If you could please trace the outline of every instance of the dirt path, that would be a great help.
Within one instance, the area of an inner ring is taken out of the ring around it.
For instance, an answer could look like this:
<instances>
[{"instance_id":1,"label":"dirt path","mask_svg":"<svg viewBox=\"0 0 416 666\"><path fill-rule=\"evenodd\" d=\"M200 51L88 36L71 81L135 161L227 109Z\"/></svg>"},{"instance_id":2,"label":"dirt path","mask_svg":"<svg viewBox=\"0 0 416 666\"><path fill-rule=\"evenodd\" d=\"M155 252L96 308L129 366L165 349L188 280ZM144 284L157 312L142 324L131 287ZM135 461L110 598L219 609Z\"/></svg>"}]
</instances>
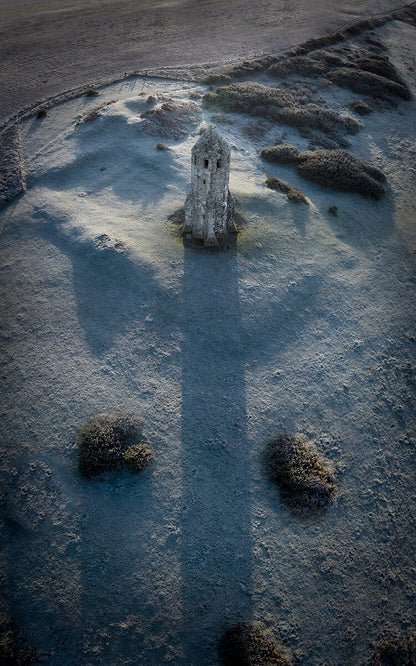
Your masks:
<instances>
[{"instance_id":1,"label":"dirt path","mask_svg":"<svg viewBox=\"0 0 416 666\"><path fill-rule=\"evenodd\" d=\"M183 65L200 62L214 62L279 50L319 33L324 34L355 17L393 9L403 5L402 0L375 0L342 2L338 0L317 0L312 4L306 0L260 0L254 4L251 0L144 0L140 2L131 0L40 0L0 0L0 53L2 90L8 93L0 96L0 122L27 106L80 85L122 75L125 71L140 70L156 66Z\"/></svg>"}]
</instances>

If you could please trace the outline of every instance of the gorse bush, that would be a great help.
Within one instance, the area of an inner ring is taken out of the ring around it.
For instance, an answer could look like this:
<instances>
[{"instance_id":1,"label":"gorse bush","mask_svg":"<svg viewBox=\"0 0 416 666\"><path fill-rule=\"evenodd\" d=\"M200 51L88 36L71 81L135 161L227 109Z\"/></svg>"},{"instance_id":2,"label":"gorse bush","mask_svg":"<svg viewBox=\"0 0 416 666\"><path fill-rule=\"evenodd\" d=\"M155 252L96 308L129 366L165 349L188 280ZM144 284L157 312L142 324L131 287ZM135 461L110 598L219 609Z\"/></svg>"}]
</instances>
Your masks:
<instances>
[{"instance_id":1,"label":"gorse bush","mask_svg":"<svg viewBox=\"0 0 416 666\"><path fill-rule=\"evenodd\" d=\"M220 87L213 93L207 93L203 98L204 103L209 106L215 105L226 111L244 113L265 118L272 121L300 128L306 128L318 129L329 133L340 130L353 135L358 132L362 125L358 120L346 114L340 114L336 111L323 108L310 102L301 106L297 95L285 88L274 86L267 86L254 82L243 82Z\"/></svg>"},{"instance_id":2,"label":"gorse bush","mask_svg":"<svg viewBox=\"0 0 416 666\"><path fill-rule=\"evenodd\" d=\"M143 433L143 422L130 414L119 413L111 415L101 414L96 416L87 421L80 429L77 436L79 471L86 478L117 469L125 465L134 471L141 471L151 462L152 454L145 440Z\"/></svg>"},{"instance_id":3,"label":"gorse bush","mask_svg":"<svg viewBox=\"0 0 416 666\"><path fill-rule=\"evenodd\" d=\"M334 83L341 87L348 88L354 92L384 99L388 99L392 96L396 96L406 100L411 100L411 94L407 87L401 84L369 71L365 71L358 69L344 67L328 73L328 78Z\"/></svg>"},{"instance_id":4,"label":"gorse bush","mask_svg":"<svg viewBox=\"0 0 416 666\"><path fill-rule=\"evenodd\" d=\"M277 190L281 192L286 194L289 200L295 203L308 203L307 199L301 190L297 188L292 186L276 177L269 177L265 182L267 187L271 189Z\"/></svg>"},{"instance_id":5,"label":"gorse bush","mask_svg":"<svg viewBox=\"0 0 416 666\"><path fill-rule=\"evenodd\" d=\"M221 639L219 648L220 662L223 666L291 666L292 662L283 649L266 630L262 624L257 622L251 623L244 623L240 622L232 626L225 631Z\"/></svg>"},{"instance_id":6,"label":"gorse bush","mask_svg":"<svg viewBox=\"0 0 416 666\"><path fill-rule=\"evenodd\" d=\"M280 144L275 146L271 146L264 148L260 151L260 156L267 161L271 163L288 164L297 163L298 159L298 152L297 148L289 144Z\"/></svg>"},{"instance_id":7,"label":"gorse bush","mask_svg":"<svg viewBox=\"0 0 416 666\"><path fill-rule=\"evenodd\" d=\"M334 476L328 464L318 453L314 445L305 436L281 434L275 438L269 441L264 451L263 460L266 473L270 481L278 485L282 499L294 508L322 508L329 504L335 496L335 481Z\"/></svg>"},{"instance_id":8,"label":"gorse bush","mask_svg":"<svg viewBox=\"0 0 416 666\"><path fill-rule=\"evenodd\" d=\"M386 180L382 171L376 167L364 164L358 158L344 150L318 150L299 153L297 169L299 174L304 178L326 187L341 191L358 193L366 197L378 200L384 195L384 189L381 184Z\"/></svg>"}]
</instances>

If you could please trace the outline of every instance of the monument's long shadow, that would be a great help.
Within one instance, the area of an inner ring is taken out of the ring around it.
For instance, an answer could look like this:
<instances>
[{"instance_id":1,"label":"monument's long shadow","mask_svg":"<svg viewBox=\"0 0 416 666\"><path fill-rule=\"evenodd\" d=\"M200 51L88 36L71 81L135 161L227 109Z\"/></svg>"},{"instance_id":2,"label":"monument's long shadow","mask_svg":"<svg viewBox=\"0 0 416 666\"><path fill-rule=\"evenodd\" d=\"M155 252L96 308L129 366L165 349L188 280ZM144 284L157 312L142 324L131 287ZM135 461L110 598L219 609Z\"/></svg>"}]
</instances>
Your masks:
<instances>
[{"instance_id":1,"label":"monument's long shadow","mask_svg":"<svg viewBox=\"0 0 416 666\"><path fill-rule=\"evenodd\" d=\"M242 350L239 340L244 337L238 289L237 259L235 251L215 254L185 249L182 303L183 333L182 348L182 445L183 511L181 560L184 664L215 664L217 644L223 628L236 619L250 619L252 566L251 561L249 441L246 424L246 400Z\"/></svg>"}]
</instances>

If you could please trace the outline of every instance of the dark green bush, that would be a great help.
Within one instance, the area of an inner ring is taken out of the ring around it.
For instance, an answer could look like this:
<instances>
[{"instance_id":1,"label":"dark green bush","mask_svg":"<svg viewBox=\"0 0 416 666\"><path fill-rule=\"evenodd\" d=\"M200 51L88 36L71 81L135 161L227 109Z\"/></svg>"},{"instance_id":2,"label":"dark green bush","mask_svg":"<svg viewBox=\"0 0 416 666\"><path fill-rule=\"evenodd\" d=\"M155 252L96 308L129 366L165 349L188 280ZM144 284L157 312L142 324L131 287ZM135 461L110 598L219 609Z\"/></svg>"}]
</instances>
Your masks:
<instances>
[{"instance_id":1,"label":"dark green bush","mask_svg":"<svg viewBox=\"0 0 416 666\"><path fill-rule=\"evenodd\" d=\"M144 441L143 428L143 422L131 414L123 413L117 413L111 415L103 414L97 415L86 422L80 429L77 436L79 471L87 479L95 475L118 469L126 464L131 469L138 472L151 462L151 451Z\"/></svg>"},{"instance_id":2,"label":"dark green bush","mask_svg":"<svg viewBox=\"0 0 416 666\"><path fill-rule=\"evenodd\" d=\"M219 647L220 663L224 666L291 666L292 662L283 649L266 630L262 624L257 622L251 623L241 623L234 624L223 633Z\"/></svg>"},{"instance_id":3,"label":"dark green bush","mask_svg":"<svg viewBox=\"0 0 416 666\"><path fill-rule=\"evenodd\" d=\"M335 495L335 478L327 462L321 458L313 444L302 435L293 436L282 434L268 442L264 452L263 461L266 473L270 481L278 485L281 497L287 503L296 508L323 508L331 502Z\"/></svg>"},{"instance_id":4,"label":"dark green bush","mask_svg":"<svg viewBox=\"0 0 416 666\"><path fill-rule=\"evenodd\" d=\"M297 166L298 173L304 178L326 187L341 191L358 193L366 197L378 200L384 195L384 189L380 183L386 180L382 171L376 167L364 164L353 155L343 150L318 150L299 154L299 162Z\"/></svg>"},{"instance_id":5,"label":"dark green bush","mask_svg":"<svg viewBox=\"0 0 416 666\"><path fill-rule=\"evenodd\" d=\"M328 78L340 87L348 88L357 93L387 99L394 95L408 101L411 99L410 91L403 85L377 74L363 70L344 67L327 73Z\"/></svg>"},{"instance_id":6,"label":"dark green bush","mask_svg":"<svg viewBox=\"0 0 416 666\"><path fill-rule=\"evenodd\" d=\"M267 187L271 189L277 190L281 192L286 194L289 200L295 203L308 203L307 199L301 190L297 188L292 186L276 177L269 177L265 182Z\"/></svg>"},{"instance_id":7,"label":"dark green bush","mask_svg":"<svg viewBox=\"0 0 416 666\"><path fill-rule=\"evenodd\" d=\"M277 163L284 164L297 163L298 159L298 152L297 148L291 145L287 144L280 144L275 146L271 146L264 148L260 151L260 156L267 161L271 163Z\"/></svg>"}]
</instances>

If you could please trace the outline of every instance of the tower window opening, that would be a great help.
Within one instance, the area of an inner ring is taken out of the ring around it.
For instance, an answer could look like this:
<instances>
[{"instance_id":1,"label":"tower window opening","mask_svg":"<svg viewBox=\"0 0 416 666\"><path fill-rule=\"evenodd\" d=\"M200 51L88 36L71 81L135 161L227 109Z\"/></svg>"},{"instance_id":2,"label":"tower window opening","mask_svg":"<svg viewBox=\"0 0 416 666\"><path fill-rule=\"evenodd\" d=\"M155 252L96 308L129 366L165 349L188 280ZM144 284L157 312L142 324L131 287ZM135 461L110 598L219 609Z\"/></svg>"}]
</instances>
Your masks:
<instances>
[{"instance_id":1,"label":"tower window opening","mask_svg":"<svg viewBox=\"0 0 416 666\"><path fill-rule=\"evenodd\" d=\"M221 161L219 158L217 161L217 169L220 169L221 167Z\"/></svg>"},{"instance_id":2,"label":"tower window opening","mask_svg":"<svg viewBox=\"0 0 416 666\"><path fill-rule=\"evenodd\" d=\"M204 166L207 170L208 166L208 159L205 159L204 162Z\"/></svg>"}]
</instances>

